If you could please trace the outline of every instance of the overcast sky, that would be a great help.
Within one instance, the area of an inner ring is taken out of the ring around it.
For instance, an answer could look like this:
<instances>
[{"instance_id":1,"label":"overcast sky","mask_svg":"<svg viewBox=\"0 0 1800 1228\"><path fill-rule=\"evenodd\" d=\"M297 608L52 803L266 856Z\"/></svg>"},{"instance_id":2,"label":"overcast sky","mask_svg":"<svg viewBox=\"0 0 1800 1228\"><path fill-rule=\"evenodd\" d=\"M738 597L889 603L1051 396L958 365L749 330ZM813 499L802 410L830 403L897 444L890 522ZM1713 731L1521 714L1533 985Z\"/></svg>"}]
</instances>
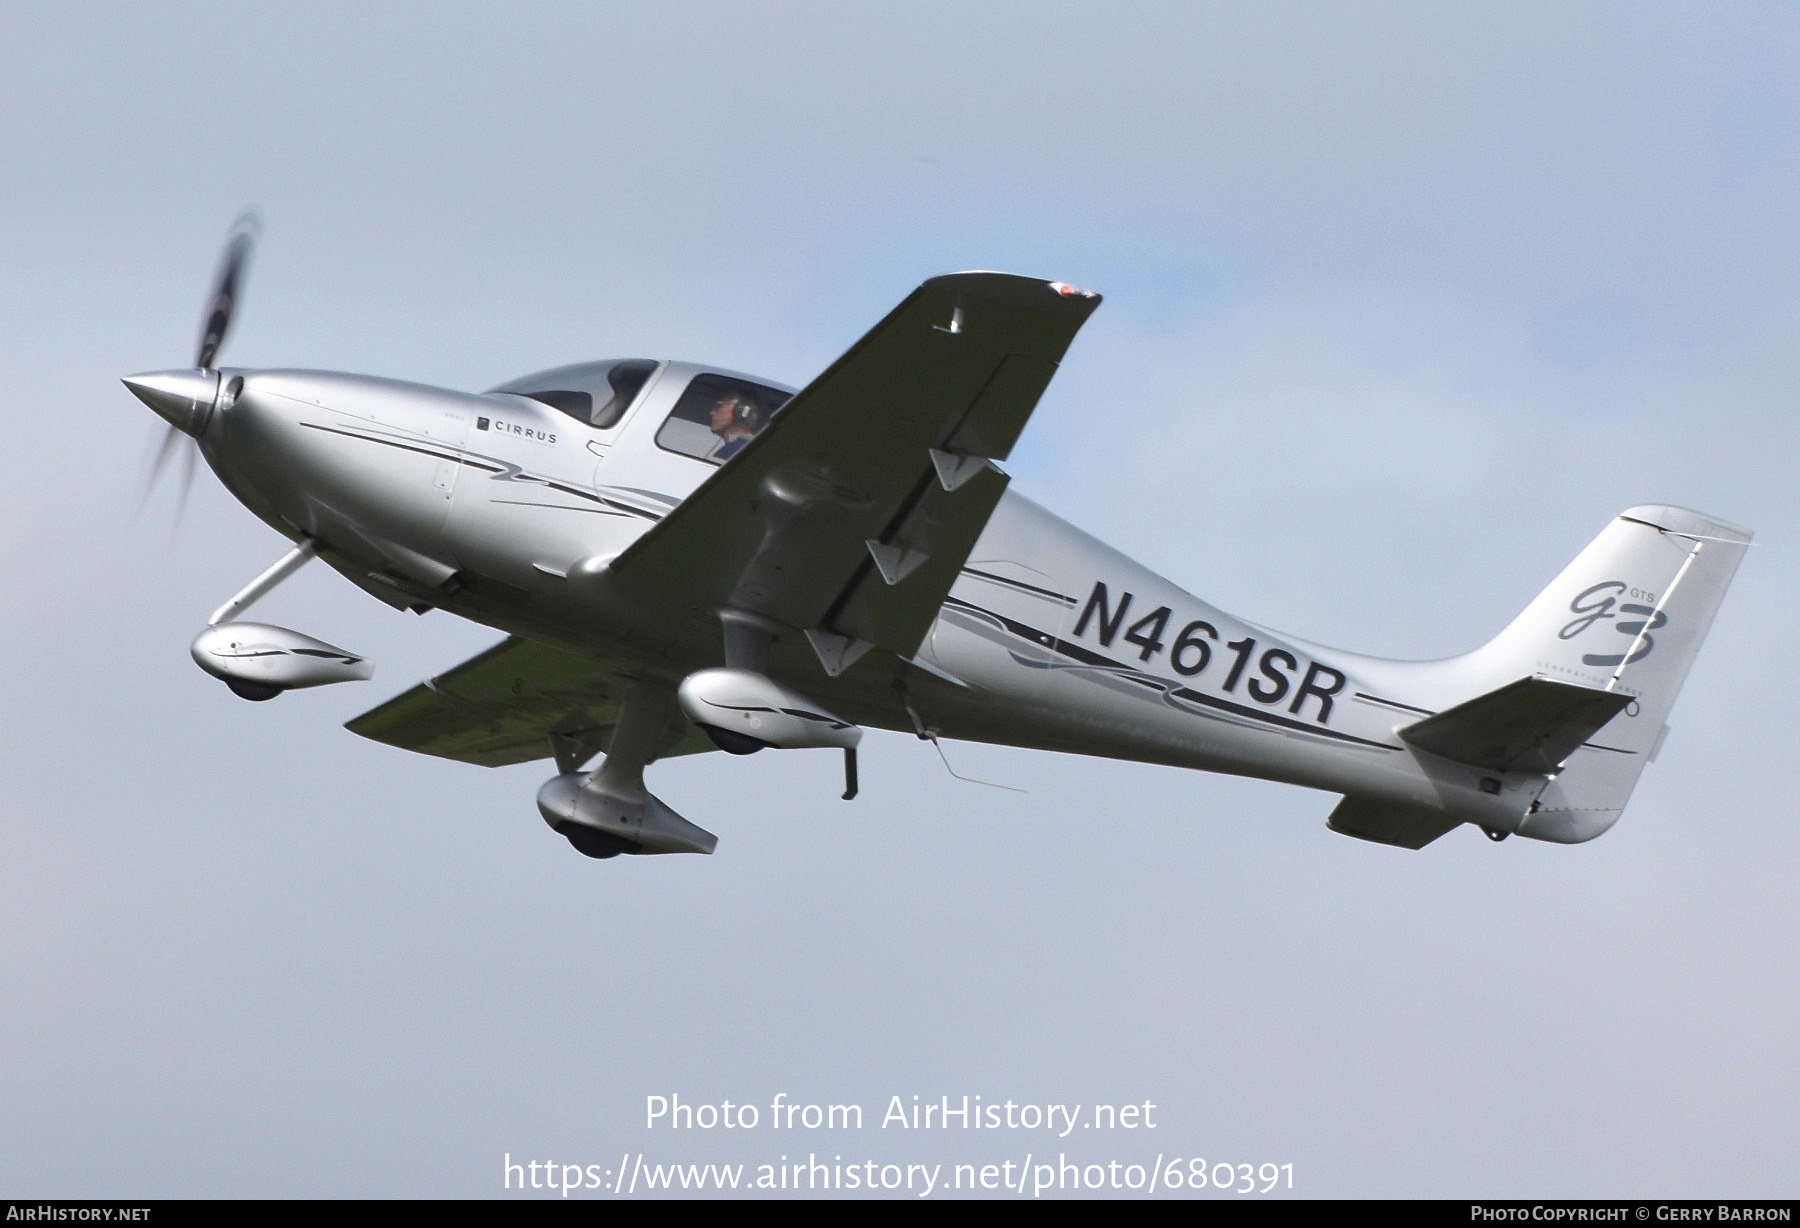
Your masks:
<instances>
[{"instance_id":1,"label":"overcast sky","mask_svg":"<svg viewBox=\"0 0 1800 1228\"><path fill-rule=\"evenodd\" d=\"M620 1154L754 1165L810 1151L881 1163L1178 1157L1293 1165L1295 1192L1318 1196L1795 1196L1800 1137L1800 827L1792 798L1800 595L1800 18L1791 4L1004 4L9 4L0 9L0 336L14 464L0 495L7 659L0 760L0 1196L500 1195L503 1157L616 1167ZM698 756L651 769L657 794L720 837L717 856L587 861L546 829L532 803L548 764L484 771L363 742L340 723L498 638L448 615L398 615L317 567L257 612L376 659L374 682L243 704L187 658L205 616L285 548L203 472L179 528L167 489L134 514L143 461L160 425L116 379L190 361L206 282L231 217L253 200L268 220L227 362L348 369L473 390L558 363L624 354L691 358L803 384L927 275L994 267L1092 286L1108 300L1075 344L1010 466L1016 488L1233 613L1345 649L1419 658L1467 650L1493 634L1623 507L1676 502L1759 533L1624 820L1592 845L1492 844L1468 827L1415 854L1328 833L1330 795L1169 769L952 744L957 769L1028 793L957 783L916 740L876 732L863 744L863 798L842 804L832 755ZM911 1135L874 1125L891 1095L1042 1103L1155 1102L1155 1131ZM869 1127L835 1135L643 1130L647 1094L862 1104Z\"/></svg>"}]
</instances>

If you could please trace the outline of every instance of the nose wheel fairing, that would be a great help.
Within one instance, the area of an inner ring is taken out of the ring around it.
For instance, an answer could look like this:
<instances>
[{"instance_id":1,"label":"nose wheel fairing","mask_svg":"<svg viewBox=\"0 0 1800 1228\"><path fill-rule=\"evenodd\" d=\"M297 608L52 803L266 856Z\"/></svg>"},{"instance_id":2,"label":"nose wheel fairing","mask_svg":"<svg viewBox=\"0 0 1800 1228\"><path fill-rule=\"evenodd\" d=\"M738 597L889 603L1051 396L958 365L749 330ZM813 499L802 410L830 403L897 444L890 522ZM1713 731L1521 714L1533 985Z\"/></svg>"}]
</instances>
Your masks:
<instances>
[{"instance_id":1,"label":"nose wheel fairing","mask_svg":"<svg viewBox=\"0 0 1800 1228\"><path fill-rule=\"evenodd\" d=\"M238 621L241 615L317 555L316 542L306 538L212 614L205 629L196 637L189 652L202 670L224 682L234 694L251 701L267 701L286 691L372 678L374 666L366 658L290 629L270 624Z\"/></svg>"}]
</instances>

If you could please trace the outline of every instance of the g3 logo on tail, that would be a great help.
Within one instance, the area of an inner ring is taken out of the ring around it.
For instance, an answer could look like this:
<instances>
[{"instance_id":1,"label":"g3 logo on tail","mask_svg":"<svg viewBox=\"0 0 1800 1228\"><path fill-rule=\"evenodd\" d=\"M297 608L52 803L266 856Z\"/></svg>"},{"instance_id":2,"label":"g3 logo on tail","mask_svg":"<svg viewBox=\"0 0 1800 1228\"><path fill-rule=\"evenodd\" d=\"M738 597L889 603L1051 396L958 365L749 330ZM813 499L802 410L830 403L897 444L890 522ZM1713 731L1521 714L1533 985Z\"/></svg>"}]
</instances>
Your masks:
<instances>
[{"instance_id":1,"label":"g3 logo on tail","mask_svg":"<svg viewBox=\"0 0 1800 1228\"><path fill-rule=\"evenodd\" d=\"M1652 605L1616 602L1619 596L1628 595L1654 601L1654 595L1629 588L1623 581L1608 581L1592 586L1576 596L1569 605L1570 612L1580 615L1561 629L1559 639L1572 640L1601 620L1612 620L1615 631L1632 637L1634 642L1626 651L1613 654L1587 654L1582 657L1583 664L1596 667L1613 667L1629 664L1645 658L1654 649L1654 639L1649 633L1667 624L1667 615ZM1617 621L1620 615L1633 616L1624 621Z\"/></svg>"}]
</instances>

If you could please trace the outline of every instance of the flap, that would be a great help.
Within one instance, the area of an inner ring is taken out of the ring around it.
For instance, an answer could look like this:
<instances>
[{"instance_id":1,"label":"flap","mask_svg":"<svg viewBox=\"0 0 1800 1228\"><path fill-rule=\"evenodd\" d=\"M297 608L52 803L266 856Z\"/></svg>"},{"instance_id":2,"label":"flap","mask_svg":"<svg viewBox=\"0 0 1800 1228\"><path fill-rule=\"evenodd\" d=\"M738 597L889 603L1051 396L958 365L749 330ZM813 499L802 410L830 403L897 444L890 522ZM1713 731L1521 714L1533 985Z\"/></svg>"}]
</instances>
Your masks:
<instances>
[{"instance_id":1,"label":"flap","mask_svg":"<svg viewBox=\"0 0 1800 1228\"><path fill-rule=\"evenodd\" d=\"M605 749L616 723L624 685L622 665L523 640L515 636L345 724L352 733L407 750L489 767L555 757L577 765ZM715 749L710 740L696 727L665 758Z\"/></svg>"},{"instance_id":2,"label":"flap","mask_svg":"<svg viewBox=\"0 0 1800 1228\"><path fill-rule=\"evenodd\" d=\"M1570 756L1631 701L1631 695L1535 677L1526 678L1403 728L1398 735L1408 743L1430 753L1470 765L1502 771L1515 770L1553 775Z\"/></svg>"},{"instance_id":3,"label":"flap","mask_svg":"<svg viewBox=\"0 0 1800 1228\"><path fill-rule=\"evenodd\" d=\"M828 632L911 656L1007 484L987 462L1007 456L1075 333L1098 304L1098 297L1057 284L999 273L963 273L929 280L786 405L771 425L610 565L612 583L639 607L666 618L710 618L722 607L748 610L798 631Z\"/></svg>"}]
</instances>

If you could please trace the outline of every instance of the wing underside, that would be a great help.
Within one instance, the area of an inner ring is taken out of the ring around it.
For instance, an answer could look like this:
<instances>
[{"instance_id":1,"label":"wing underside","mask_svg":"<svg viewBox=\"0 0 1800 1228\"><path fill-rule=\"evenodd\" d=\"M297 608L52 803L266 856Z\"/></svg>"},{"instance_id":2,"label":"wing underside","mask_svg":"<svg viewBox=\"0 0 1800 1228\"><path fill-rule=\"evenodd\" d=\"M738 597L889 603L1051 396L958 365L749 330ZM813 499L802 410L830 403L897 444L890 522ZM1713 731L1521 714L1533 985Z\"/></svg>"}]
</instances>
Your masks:
<instances>
[{"instance_id":1,"label":"wing underside","mask_svg":"<svg viewBox=\"0 0 1800 1228\"><path fill-rule=\"evenodd\" d=\"M582 762L605 749L617 720L625 681L625 663L596 659L514 637L346 723L349 731L398 748L493 768L547 758ZM673 756L715 749L697 728L667 755Z\"/></svg>"},{"instance_id":2,"label":"wing underside","mask_svg":"<svg viewBox=\"0 0 1800 1228\"><path fill-rule=\"evenodd\" d=\"M1007 457L1075 334L1100 299L1060 284L999 273L963 273L928 280L791 401L772 425L610 565L611 581L634 606L663 621L712 620L722 608L748 612L810 637L830 673L846 667L872 646L905 657L915 652L1008 483L991 462ZM835 640L842 650L834 666L824 645Z\"/></svg>"}]
</instances>

